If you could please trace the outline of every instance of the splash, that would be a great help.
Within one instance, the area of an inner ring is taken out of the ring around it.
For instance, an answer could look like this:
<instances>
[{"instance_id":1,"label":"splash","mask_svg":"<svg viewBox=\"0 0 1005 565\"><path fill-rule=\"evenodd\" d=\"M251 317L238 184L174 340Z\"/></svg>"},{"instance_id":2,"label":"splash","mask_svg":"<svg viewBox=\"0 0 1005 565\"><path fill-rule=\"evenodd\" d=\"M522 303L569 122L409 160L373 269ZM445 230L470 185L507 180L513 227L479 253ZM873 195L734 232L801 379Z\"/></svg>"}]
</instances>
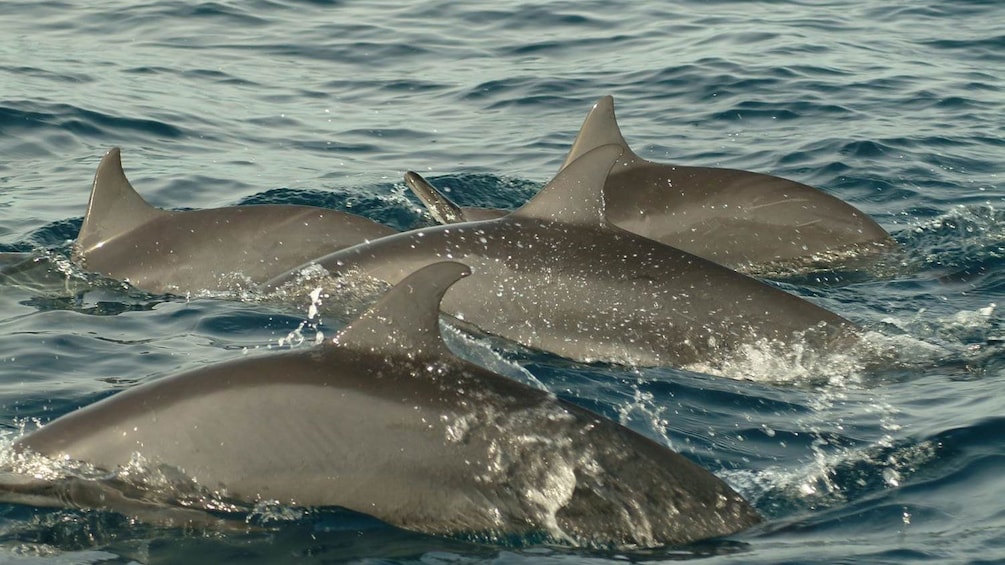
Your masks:
<instances>
[{"instance_id":1,"label":"splash","mask_svg":"<svg viewBox=\"0 0 1005 565\"><path fill-rule=\"evenodd\" d=\"M283 504L276 500L268 500L266 501L259 501L248 513L245 519L246 523L262 526L282 524L283 523L296 522L302 520L308 513L307 509L299 507L294 507L287 504Z\"/></svg>"},{"instance_id":2,"label":"splash","mask_svg":"<svg viewBox=\"0 0 1005 565\"><path fill-rule=\"evenodd\" d=\"M921 308L912 318L902 319L887 317L881 321L886 326L904 334L908 334L939 342L952 349L971 349L971 345L984 345L1001 340L1001 335L996 316L997 303L990 303L986 306L970 310L963 310L941 315Z\"/></svg>"},{"instance_id":3,"label":"splash","mask_svg":"<svg viewBox=\"0 0 1005 565\"><path fill-rule=\"evenodd\" d=\"M121 289L127 287L123 283L104 278L93 273L88 272L61 252L47 249L39 249L30 253L20 254L8 264L0 265L0 285L34 293L52 295L73 296L90 289L111 286Z\"/></svg>"},{"instance_id":4,"label":"splash","mask_svg":"<svg viewBox=\"0 0 1005 565\"><path fill-rule=\"evenodd\" d=\"M757 472L749 470L727 470L720 474L747 496L757 507L770 514L792 514L794 509L817 511L838 506L861 498L869 493L898 488L915 476L918 471L938 457L938 445L928 440L919 442L886 440L863 448L836 448L821 437L814 440L812 456L803 466L789 467L771 467Z\"/></svg>"},{"instance_id":5,"label":"splash","mask_svg":"<svg viewBox=\"0 0 1005 565\"><path fill-rule=\"evenodd\" d=\"M632 400L621 404L617 407L619 424L629 428L633 420L640 418L648 424L649 429L655 431L664 445L672 447L673 443L668 433L670 424L667 413L668 407L659 403L652 392L646 391L641 389L638 382L629 383L632 393Z\"/></svg>"},{"instance_id":6,"label":"splash","mask_svg":"<svg viewBox=\"0 0 1005 565\"><path fill-rule=\"evenodd\" d=\"M576 540L559 525L558 512L570 502L577 485L576 469L579 458L569 437L561 434L551 434L535 425L543 419L557 423L564 417L539 406L513 412L493 409L491 402L483 402L484 410L462 414L443 415L446 442L458 444L478 443L486 446L483 460L478 464L472 462L475 481L485 486L489 506L482 511L491 519L500 535L506 531L536 523L555 541L576 545ZM565 419L570 422L574 419L566 414Z\"/></svg>"},{"instance_id":7,"label":"splash","mask_svg":"<svg viewBox=\"0 0 1005 565\"><path fill-rule=\"evenodd\" d=\"M918 223L913 227L904 231L904 248L910 251L906 261L911 270L943 271L948 274L954 274L967 269L969 263L975 260L985 261L1005 259L1005 212L987 202L981 205L957 205L944 214Z\"/></svg>"},{"instance_id":8,"label":"splash","mask_svg":"<svg viewBox=\"0 0 1005 565\"><path fill-rule=\"evenodd\" d=\"M321 314L346 322L354 319L389 289L390 285L357 269L352 269L338 275L333 275L320 265L313 264L299 270L293 279L274 290L260 297L263 302L298 308L302 307L303 296L308 296L310 301L307 307L307 320L319 318Z\"/></svg>"},{"instance_id":9,"label":"splash","mask_svg":"<svg viewBox=\"0 0 1005 565\"><path fill-rule=\"evenodd\" d=\"M720 359L690 364L684 369L739 380L745 380L775 384L841 387L861 382L865 362L857 343L844 347L834 346L823 350L817 343L811 330L786 343L760 338L740 344L736 349Z\"/></svg>"}]
</instances>

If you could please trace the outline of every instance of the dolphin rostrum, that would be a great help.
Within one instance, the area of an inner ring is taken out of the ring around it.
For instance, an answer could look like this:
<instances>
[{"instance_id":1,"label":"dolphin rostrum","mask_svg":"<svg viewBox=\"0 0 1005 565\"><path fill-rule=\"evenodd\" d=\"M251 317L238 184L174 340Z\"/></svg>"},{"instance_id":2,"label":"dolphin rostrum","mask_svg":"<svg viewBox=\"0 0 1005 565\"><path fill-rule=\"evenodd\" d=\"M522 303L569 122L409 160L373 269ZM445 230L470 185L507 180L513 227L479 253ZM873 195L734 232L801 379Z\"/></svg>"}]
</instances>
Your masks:
<instances>
[{"instance_id":1,"label":"dolphin rostrum","mask_svg":"<svg viewBox=\"0 0 1005 565\"><path fill-rule=\"evenodd\" d=\"M456 262L431 264L406 277L363 315L331 341L318 347L209 366L138 386L61 417L16 441L15 449L27 457L32 451L64 461L82 461L109 472L142 458L148 466L168 466L231 501L264 501L313 507L338 506L362 512L399 527L433 534L540 535L579 545L656 546L731 534L761 521L757 512L724 482L681 455L614 422L551 395L459 359L444 345L438 328L439 301L448 287L470 271ZM78 480L75 489L60 490L63 504L92 504L127 511L153 504L119 495L86 498Z\"/></svg>"},{"instance_id":2,"label":"dolphin rostrum","mask_svg":"<svg viewBox=\"0 0 1005 565\"><path fill-rule=\"evenodd\" d=\"M371 239L395 233L391 228L359 216L317 207L289 205L253 205L189 211L168 211L151 206L133 188L123 172L119 148L114 148L103 157L95 175L90 200L80 233L73 247L73 259L87 270L128 282L136 287L150 292L183 294L201 291L230 290L262 282L312 258Z\"/></svg>"},{"instance_id":3,"label":"dolphin rostrum","mask_svg":"<svg viewBox=\"0 0 1005 565\"><path fill-rule=\"evenodd\" d=\"M642 159L632 151L624 139L616 120L613 97L605 96L598 101L585 119L562 168L596 147L608 144L620 145L624 152L606 181L605 192L607 218L614 225L735 269L756 273L771 265L786 264L825 265L847 259L857 262L896 246L889 234L867 215L837 198L807 185L778 177L740 170L661 164ZM410 172L405 175L406 183L426 206L435 220L441 223L484 220L507 214L504 210L459 207L417 173Z\"/></svg>"},{"instance_id":4,"label":"dolphin rostrum","mask_svg":"<svg viewBox=\"0 0 1005 565\"><path fill-rule=\"evenodd\" d=\"M787 345L809 339L815 346L852 335L852 323L805 300L697 256L620 229L607 221L604 211L604 184L610 170L631 166L620 159L624 147L607 144L586 153L563 169L543 190L517 211L494 220L435 226L394 235L339 251L265 283L266 291L300 292L305 273L316 272L318 265L337 277L361 274L393 285L421 266L448 259L468 264L475 273L449 289L443 301L444 312L482 331L578 361L677 366L719 360L742 345L781 342Z\"/></svg>"}]
</instances>

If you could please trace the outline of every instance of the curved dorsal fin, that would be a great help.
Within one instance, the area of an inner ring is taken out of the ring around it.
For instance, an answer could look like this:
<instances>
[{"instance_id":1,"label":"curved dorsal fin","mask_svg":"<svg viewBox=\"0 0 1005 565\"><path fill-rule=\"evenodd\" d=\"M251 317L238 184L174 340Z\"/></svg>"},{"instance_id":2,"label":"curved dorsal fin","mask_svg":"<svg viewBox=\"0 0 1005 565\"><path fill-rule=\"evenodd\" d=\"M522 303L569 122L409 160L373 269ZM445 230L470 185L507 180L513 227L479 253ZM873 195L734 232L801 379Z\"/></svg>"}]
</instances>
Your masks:
<instances>
[{"instance_id":1,"label":"curved dorsal fin","mask_svg":"<svg viewBox=\"0 0 1005 565\"><path fill-rule=\"evenodd\" d=\"M144 200L131 185L126 177L122 168L119 148L113 148L102 158L94 177L90 199L81 229L75 244L76 252L83 254L112 237L129 231L140 225L169 212L153 207Z\"/></svg>"},{"instance_id":2,"label":"curved dorsal fin","mask_svg":"<svg viewBox=\"0 0 1005 565\"><path fill-rule=\"evenodd\" d=\"M462 263L446 261L428 265L414 272L394 286L373 306L336 336L332 342L342 346L373 351L397 352L411 357L448 354L452 355L442 339L439 328L440 301L448 288L461 278L471 273L471 269Z\"/></svg>"},{"instance_id":3,"label":"curved dorsal fin","mask_svg":"<svg viewBox=\"0 0 1005 565\"><path fill-rule=\"evenodd\" d=\"M604 186L607 178L615 164L624 153L624 147L616 144L608 144L588 151L559 172L538 194L509 216L515 218L532 218L541 220L593 226L607 224L604 200Z\"/></svg>"},{"instance_id":4,"label":"curved dorsal fin","mask_svg":"<svg viewBox=\"0 0 1005 565\"><path fill-rule=\"evenodd\" d=\"M586 117L574 142L560 170L564 169L584 154L603 145L614 144L621 145L625 151L625 160L635 156L625 140L618 125L615 113L613 96L607 95L598 100Z\"/></svg>"},{"instance_id":5,"label":"curved dorsal fin","mask_svg":"<svg viewBox=\"0 0 1005 565\"><path fill-rule=\"evenodd\" d=\"M417 197L422 201L435 221L441 224L459 223L465 221L463 211L440 191L434 187L420 175L409 170L404 177L406 183Z\"/></svg>"}]
</instances>

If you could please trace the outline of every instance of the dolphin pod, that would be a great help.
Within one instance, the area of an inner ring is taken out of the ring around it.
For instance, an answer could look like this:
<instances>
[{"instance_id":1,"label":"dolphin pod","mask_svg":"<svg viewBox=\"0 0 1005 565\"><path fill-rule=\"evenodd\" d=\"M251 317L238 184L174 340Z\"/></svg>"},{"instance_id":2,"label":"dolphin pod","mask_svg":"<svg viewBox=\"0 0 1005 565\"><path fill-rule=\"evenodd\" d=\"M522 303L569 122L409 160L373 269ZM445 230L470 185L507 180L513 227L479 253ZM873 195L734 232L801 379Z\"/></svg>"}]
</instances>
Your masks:
<instances>
[{"instance_id":1,"label":"dolphin pod","mask_svg":"<svg viewBox=\"0 0 1005 565\"><path fill-rule=\"evenodd\" d=\"M245 503L266 500L313 507L338 506L362 512L402 528L434 534L545 535L559 541L592 546L651 546L682 543L734 533L761 521L757 512L724 482L677 453L593 412L456 358L443 343L438 326L438 304L447 288L469 271L457 262L433 263L404 278L363 315L332 340L319 347L209 366L135 387L54 420L17 440L14 450L87 463L109 472L130 465L138 453L149 465L176 469L208 490ZM128 513L148 511L164 502L103 491L100 497L87 494L86 481L76 480L72 488L59 489L41 482L11 485L9 497L44 504L46 494L60 493L51 504L97 506ZM190 503L180 516L191 517L200 506Z\"/></svg>"},{"instance_id":2,"label":"dolphin pod","mask_svg":"<svg viewBox=\"0 0 1005 565\"><path fill-rule=\"evenodd\" d=\"M810 186L774 176L739 170L662 164L648 161L635 154L625 141L616 120L613 97L605 95L590 110L561 168L565 168L588 151L609 143L623 147L623 154L605 182L606 215L611 224L732 268L756 273L770 265L783 264L798 268L803 264L829 264L846 260L862 262L896 246L889 234L867 215L839 199ZM459 207L419 175L409 171L404 180L440 224L493 219L509 212L496 209Z\"/></svg>"},{"instance_id":3,"label":"dolphin pod","mask_svg":"<svg viewBox=\"0 0 1005 565\"><path fill-rule=\"evenodd\" d=\"M764 265L832 264L848 258L865 259L896 246L889 234L867 216L846 203L809 186L776 177L744 171L659 164L641 159L628 147L617 124L612 96L602 97L587 116L562 168L596 147L614 143L624 150L604 186L606 219L613 225L735 269L757 274ZM285 205L253 205L189 211L162 210L149 205L130 184L122 169L120 149L114 148L103 157L96 172L84 222L73 248L73 259L85 269L129 283L148 292L184 294L242 289L267 281L300 264L344 248L396 233L394 229L360 216L317 207ZM439 223L455 223L499 218L507 211L482 208L460 208L419 175L410 171L404 178Z\"/></svg>"},{"instance_id":4,"label":"dolphin pod","mask_svg":"<svg viewBox=\"0 0 1005 565\"><path fill-rule=\"evenodd\" d=\"M681 366L720 359L745 344L806 342L821 346L852 338L854 324L812 303L700 257L618 228L605 218L604 184L612 170L633 167L623 159L624 146L613 144L590 150L563 168L549 184L517 211L493 220L442 225L401 233L335 252L267 282L265 290L291 289L307 267L317 264L336 276L359 273L394 285L419 267L447 259L470 265L474 274L452 286L443 299L443 310L462 323L521 344L578 361Z\"/></svg>"},{"instance_id":5,"label":"dolphin pod","mask_svg":"<svg viewBox=\"0 0 1005 565\"><path fill-rule=\"evenodd\" d=\"M612 98L603 97L591 111L557 176L516 212L459 208L413 172L405 177L442 225L401 233L359 216L307 206L245 206L193 211L166 211L151 206L129 185L116 148L102 159L72 258L86 268L152 292L181 294L242 288L299 293L318 265L336 276L363 276L394 285L371 309L322 346L209 366L138 386L61 417L19 439L13 447L25 458L36 454L98 468L98 480L72 472L61 479L24 479L0 483L0 500L105 508L146 519L197 524L217 524L218 511L232 502L346 507L406 529L434 534L526 535L583 545L652 547L728 535L760 522L759 514L724 482L679 454L596 414L457 358L444 345L437 326L441 309L460 325L578 361L678 366L719 360L746 346L832 346L856 339L857 327L840 316L729 268L756 270L756 265L868 253L893 245L889 235L859 211L807 185L745 171L664 165L643 160L629 149L616 123ZM118 469L129 475L136 464L192 479L205 496L187 496L118 480Z\"/></svg>"},{"instance_id":6,"label":"dolphin pod","mask_svg":"<svg viewBox=\"0 0 1005 565\"><path fill-rule=\"evenodd\" d=\"M253 205L189 211L172 211L155 208L146 202L130 184L122 169L120 151L115 147L102 158L95 175L91 195L81 230L73 246L73 259L87 270L128 282L136 287L150 292L182 294L204 291L230 290L260 283L287 269L340 248L395 233L393 229L363 217L318 207L287 205Z\"/></svg>"}]
</instances>

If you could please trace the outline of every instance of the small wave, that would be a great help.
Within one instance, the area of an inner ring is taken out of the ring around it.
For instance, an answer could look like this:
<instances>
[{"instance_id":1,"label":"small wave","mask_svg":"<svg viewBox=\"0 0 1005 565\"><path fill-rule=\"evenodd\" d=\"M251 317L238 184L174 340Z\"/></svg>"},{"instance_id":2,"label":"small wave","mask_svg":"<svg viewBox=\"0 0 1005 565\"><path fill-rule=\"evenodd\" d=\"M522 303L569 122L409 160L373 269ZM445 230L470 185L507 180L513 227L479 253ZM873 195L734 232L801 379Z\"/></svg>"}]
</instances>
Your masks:
<instances>
[{"instance_id":1,"label":"small wave","mask_svg":"<svg viewBox=\"0 0 1005 565\"><path fill-rule=\"evenodd\" d=\"M1005 286L1005 277L1002 273L1005 260L1005 213L990 204L956 206L948 212L920 222L900 233L898 237L903 243L905 271L914 273L937 284L928 284L922 288L934 294L942 295L949 291L959 291L972 296L997 296ZM908 280L897 283L902 286L913 281Z\"/></svg>"},{"instance_id":2,"label":"small wave","mask_svg":"<svg viewBox=\"0 0 1005 565\"><path fill-rule=\"evenodd\" d=\"M813 458L803 466L796 468L771 467L761 471L729 470L722 473L724 477L746 494L755 506L770 516L788 516L840 507L850 501L862 499L874 493L897 488L916 480L920 473L940 457L939 443L931 441L895 441L889 438L863 448L831 447L824 438L818 436L813 445Z\"/></svg>"},{"instance_id":3,"label":"small wave","mask_svg":"<svg viewBox=\"0 0 1005 565\"><path fill-rule=\"evenodd\" d=\"M27 132L36 136L39 130L49 128L61 132L67 132L80 136L101 139L115 138L127 132L144 136L153 135L160 137L178 139L187 136L185 131L162 121L119 116L70 105L30 101L14 102L8 101L6 106L0 108L0 134L15 136Z\"/></svg>"}]
</instances>

